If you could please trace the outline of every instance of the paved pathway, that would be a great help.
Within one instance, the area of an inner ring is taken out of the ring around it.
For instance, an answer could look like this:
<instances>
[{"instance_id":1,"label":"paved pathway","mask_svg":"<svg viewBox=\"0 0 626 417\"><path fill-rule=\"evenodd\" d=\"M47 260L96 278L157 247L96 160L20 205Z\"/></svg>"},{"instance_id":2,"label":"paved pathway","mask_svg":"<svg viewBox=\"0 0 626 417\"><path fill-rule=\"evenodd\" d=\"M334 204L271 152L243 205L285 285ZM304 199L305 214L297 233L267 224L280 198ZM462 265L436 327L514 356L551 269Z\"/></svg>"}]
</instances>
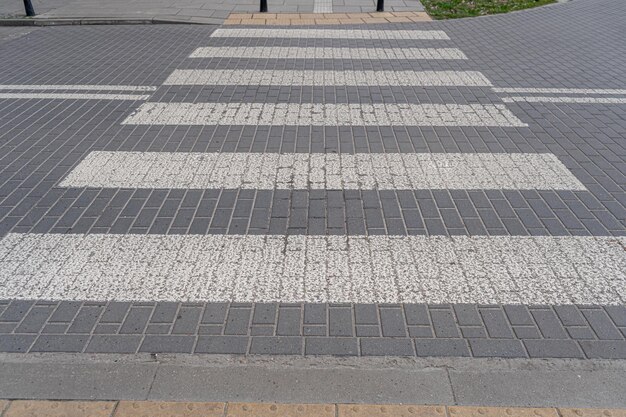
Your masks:
<instances>
[{"instance_id":1,"label":"paved pathway","mask_svg":"<svg viewBox=\"0 0 626 417\"><path fill-rule=\"evenodd\" d=\"M388 404L288 404L238 403L224 403L140 401L4 401L0 401L0 417L25 417L29 416L46 417L90 415L96 417L135 417L149 415L156 417L179 415L187 417L245 417L249 416L262 417L270 417L279 415L333 417L366 417L415 415L419 417L432 417L452 415L456 417L495 416L501 415L551 417L592 417L606 415L620 417L626 414L626 410L618 409L544 408L467 407L456 407Z\"/></svg>"},{"instance_id":2,"label":"paved pathway","mask_svg":"<svg viewBox=\"0 0 626 417\"><path fill-rule=\"evenodd\" d=\"M625 4L619 0L581 1L503 16L459 21L333 28L305 27L106 27L41 29L0 45L0 148L0 272L0 350L7 352L144 352L512 357L626 358L626 153L623 140L626 130L626 50L622 39Z\"/></svg>"},{"instance_id":3,"label":"paved pathway","mask_svg":"<svg viewBox=\"0 0 626 417\"><path fill-rule=\"evenodd\" d=\"M118 0L109 0L105 2L98 0L32 0L38 19L86 18L135 19L174 21L197 23L219 24L233 12L258 12L260 7L259 0L138 0L134 1ZM374 12L376 8L376 0L268 0L268 11L272 13L345 13ZM385 10L390 12L421 11L424 9L418 0L385 0ZM24 17L24 9L22 0L4 0L0 5L0 17Z\"/></svg>"}]
</instances>

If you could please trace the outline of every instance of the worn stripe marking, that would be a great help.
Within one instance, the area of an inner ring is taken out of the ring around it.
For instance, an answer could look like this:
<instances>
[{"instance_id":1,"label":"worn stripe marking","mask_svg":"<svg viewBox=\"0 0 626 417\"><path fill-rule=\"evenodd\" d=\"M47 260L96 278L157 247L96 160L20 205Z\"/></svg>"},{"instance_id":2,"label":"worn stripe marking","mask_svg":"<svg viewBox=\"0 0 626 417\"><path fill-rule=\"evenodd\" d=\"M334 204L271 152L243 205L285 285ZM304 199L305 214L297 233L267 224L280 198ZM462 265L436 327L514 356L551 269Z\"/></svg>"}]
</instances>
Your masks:
<instances>
[{"instance_id":1,"label":"worn stripe marking","mask_svg":"<svg viewBox=\"0 0 626 417\"><path fill-rule=\"evenodd\" d=\"M8 234L0 243L0 299L187 301L400 303L405 302L432 303L524 304L623 304L626 299L626 255L624 238L594 237L449 237L327 236L128 235Z\"/></svg>"},{"instance_id":2,"label":"worn stripe marking","mask_svg":"<svg viewBox=\"0 0 626 417\"><path fill-rule=\"evenodd\" d=\"M297 59L357 59L406 60L445 60L468 59L458 48L346 48L324 47L202 47L195 50L189 57L194 58L210 58L214 57L231 58L244 58Z\"/></svg>"},{"instance_id":3,"label":"worn stripe marking","mask_svg":"<svg viewBox=\"0 0 626 417\"><path fill-rule=\"evenodd\" d=\"M298 153L281 154L273 153L180 153L158 152L111 152L98 151L90 153L59 185L65 187L146 188L210 189L230 188L259 189L356 189L360 190L433 189L530 189L585 190L585 186L552 154L450 154L440 153L404 154L400 153L382 154L320 154Z\"/></svg>"},{"instance_id":4,"label":"worn stripe marking","mask_svg":"<svg viewBox=\"0 0 626 417\"><path fill-rule=\"evenodd\" d=\"M506 126L523 127L527 125L521 121L503 105L494 105L472 104L468 105L450 104L313 104L283 103L169 103L151 102L142 104L137 111L124 120L123 124L154 125L260 125L335 126L339 125L362 126Z\"/></svg>"},{"instance_id":5,"label":"worn stripe marking","mask_svg":"<svg viewBox=\"0 0 626 417\"><path fill-rule=\"evenodd\" d=\"M158 88L154 86L143 86L121 85L81 85L77 84L73 85L28 85L13 84L9 85L0 85L0 90L65 90L69 91L76 90L110 91L154 91Z\"/></svg>"},{"instance_id":6,"label":"worn stripe marking","mask_svg":"<svg viewBox=\"0 0 626 417\"><path fill-rule=\"evenodd\" d=\"M608 95L626 95L626 89L598 89L576 88L509 88L493 87L494 92L510 93L549 94L585 94Z\"/></svg>"},{"instance_id":7,"label":"worn stripe marking","mask_svg":"<svg viewBox=\"0 0 626 417\"><path fill-rule=\"evenodd\" d=\"M59 99L82 100L139 100L146 101L150 96L148 95L118 94L99 94L87 93L83 94L79 93L0 93L0 99Z\"/></svg>"},{"instance_id":8,"label":"worn stripe marking","mask_svg":"<svg viewBox=\"0 0 626 417\"><path fill-rule=\"evenodd\" d=\"M563 103L586 104L626 104L626 97L622 98L604 97L559 97L537 96L513 96L511 97L506 97L502 98L502 101L507 103L516 102L543 103L541 102L550 103Z\"/></svg>"},{"instance_id":9,"label":"worn stripe marking","mask_svg":"<svg viewBox=\"0 0 626 417\"><path fill-rule=\"evenodd\" d=\"M176 70L165 80L164 85L248 85L301 86L305 85L322 86L473 86L491 86L490 82L482 73L474 71L361 71L347 70L343 71L293 70L239 70L228 69L224 70Z\"/></svg>"},{"instance_id":10,"label":"worn stripe marking","mask_svg":"<svg viewBox=\"0 0 626 417\"><path fill-rule=\"evenodd\" d=\"M353 30L347 29L298 29L246 28L233 28L231 29L217 29L211 33L210 37L227 38L287 38L328 39L332 38L341 39L382 39L397 40L401 39L412 40L448 40L450 39L444 31L438 30L363 30L357 29Z\"/></svg>"}]
</instances>

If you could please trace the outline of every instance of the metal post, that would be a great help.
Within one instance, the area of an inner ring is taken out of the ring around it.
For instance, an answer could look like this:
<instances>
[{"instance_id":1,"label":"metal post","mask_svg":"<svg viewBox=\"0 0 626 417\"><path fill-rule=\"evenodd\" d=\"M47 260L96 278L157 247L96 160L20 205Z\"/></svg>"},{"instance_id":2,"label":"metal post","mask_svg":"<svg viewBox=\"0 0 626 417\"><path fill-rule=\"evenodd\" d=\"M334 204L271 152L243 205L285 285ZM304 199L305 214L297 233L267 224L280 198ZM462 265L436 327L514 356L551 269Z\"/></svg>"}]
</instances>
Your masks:
<instances>
[{"instance_id":1,"label":"metal post","mask_svg":"<svg viewBox=\"0 0 626 417\"><path fill-rule=\"evenodd\" d=\"M24 4L26 15L30 17L35 16L35 13L31 0L24 0Z\"/></svg>"},{"instance_id":2,"label":"metal post","mask_svg":"<svg viewBox=\"0 0 626 417\"><path fill-rule=\"evenodd\" d=\"M376 11L379 12L383 12L384 10L384 0L377 0L377 6Z\"/></svg>"},{"instance_id":3,"label":"metal post","mask_svg":"<svg viewBox=\"0 0 626 417\"><path fill-rule=\"evenodd\" d=\"M260 0L260 12L262 12L263 13L268 11L267 0Z\"/></svg>"}]
</instances>

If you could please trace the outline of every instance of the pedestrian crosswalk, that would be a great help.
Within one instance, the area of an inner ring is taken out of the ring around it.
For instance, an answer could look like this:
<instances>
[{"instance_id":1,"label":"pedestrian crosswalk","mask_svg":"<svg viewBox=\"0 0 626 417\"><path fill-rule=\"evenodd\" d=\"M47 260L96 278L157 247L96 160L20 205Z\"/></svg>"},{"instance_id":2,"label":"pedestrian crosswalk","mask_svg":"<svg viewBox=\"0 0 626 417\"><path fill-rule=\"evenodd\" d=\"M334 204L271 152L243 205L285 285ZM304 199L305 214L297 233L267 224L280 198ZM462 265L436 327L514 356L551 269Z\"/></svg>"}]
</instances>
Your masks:
<instances>
[{"instance_id":1,"label":"pedestrian crosswalk","mask_svg":"<svg viewBox=\"0 0 626 417\"><path fill-rule=\"evenodd\" d=\"M57 300L179 301L256 302L417 303L542 304L619 304L624 297L626 261L623 249L626 239L583 237L532 237L510 236L473 238L464 236L448 237L327 236L117 235L10 234L0 244L4 260L0 274L0 297Z\"/></svg>"},{"instance_id":2,"label":"pedestrian crosswalk","mask_svg":"<svg viewBox=\"0 0 626 417\"><path fill-rule=\"evenodd\" d=\"M343 59L398 60L467 60L466 55L457 48L394 48L332 47L308 47L276 46L268 47L260 46L256 47L248 46L246 47L202 47L197 49L191 54L191 58L211 58L218 57L222 58L289 59Z\"/></svg>"},{"instance_id":3,"label":"pedestrian crosswalk","mask_svg":"<svg viewBox=\"0 0 626 417\"><path fill-rule=\"evenodd\" d=\"M340 71L292 70L240 70L236 69L226 70L183 70L177 69L165 80L164 85L219 85L274 86L368 86L453 86L475 87L492 86L482 73L475 71L370 71L344 70Z\"/></svg>"},{"instance_id":4,"label":"pedestrian crosswalk","mask_svg":"<svg viewBox=\"0 0 626 417\"><path fill-rule=\"evenodd\" d=\"M364 234L324 235L300 227L292 234L227 234L229 218L216 234L62 234L11 233L0 242L0 298L30 298L90 300L382 303L523 303L554 304L589 303L618 304L626 302L626 240L599 236L484 236L458 235L459 227L442 227L443 235L405 236ZM295 98L251 102L243 95L227 101L200 95L182 101L174 92L198 88L206 91L221 86L267 89L314 87L403 87L422 91L425 87L491 89L491 82L468 64L466 54L449 44L450 37L442 30L256 28L223 28L215 30L205 45L192 52L184 67L175 69L163 83L170 95L157 93L122 121L123 128L164 127L231 128L236 132L267 132L275 127L369 128L382 130L389 128L441 129L443 140L454 141L445 129L507 130L527 129L528 121L515 115L502 99L454 100L459 95L444 95L440 103L420 94L420 102L394 102L378 97L368 104L349 97L346 103L324 95L307 101ZM560 157L546 151L476 152L406 152L383 153L381 149L355 152L284 153L276 145L263 152L190 152L178 149L156 152L109 149L90 149L57 185L62 188L92 188L148 190L263 190L307 193L313 191L381 191L380 201L363 203L364 211L380 205L385 212L394 211L384 192L415 191L514 191L586 193L587 187ZM223 39L280 38L340 40L342 46L219 46ZM385 63L392 61L411 62L410 70L356 70L355 60ZM241 59L251 62L299 62L294 70L259 65L237 67ZM342 62L333 69L314 70L304 64L322 59ZM298 207L261 201L262 208L297 211ZM362 39L385 40L391 47L364 47ZM216 205L214 216L229 216L229 210ZM456 203L434 198L446 210ZM405 217L429 209L415 206ZM500 205L497 216L511 216ZM322 206L334 207L336 202L322 200ZM197 215L191 208L185 215Z\"/></svg>"},{"instance_id":5,"label":"pedestrian crosswalk","mask_svg":"<svg viewBox=\"0 0 626 417\"><path fill-rule=\"evenodd\" d=\"M357 154L265 153L220 153L108 152L96 151L87 156L59 185L66 187L209 189L348 189L368 190L425 189L524 189L585 190L584 185L577 180L553 154L413 154L395 153L381 154L361 153Z\"/></svg>"},{"instance_id":6,"label":"pedestrian crosswalk","mask_svg":"<svg viewBox=\"0 0 626 417\"><path fill-rule=\"evenodd\" d=\"M311 103L313 104L287 103L161 103L150 102L141 105L135 113L124 120L123 124L135 125L245 125L294 126L483 126L504 126L523 127L527 125L512 114L503 104L397 104L393 103L359 104Z\"/></svg>"}]
</instances>

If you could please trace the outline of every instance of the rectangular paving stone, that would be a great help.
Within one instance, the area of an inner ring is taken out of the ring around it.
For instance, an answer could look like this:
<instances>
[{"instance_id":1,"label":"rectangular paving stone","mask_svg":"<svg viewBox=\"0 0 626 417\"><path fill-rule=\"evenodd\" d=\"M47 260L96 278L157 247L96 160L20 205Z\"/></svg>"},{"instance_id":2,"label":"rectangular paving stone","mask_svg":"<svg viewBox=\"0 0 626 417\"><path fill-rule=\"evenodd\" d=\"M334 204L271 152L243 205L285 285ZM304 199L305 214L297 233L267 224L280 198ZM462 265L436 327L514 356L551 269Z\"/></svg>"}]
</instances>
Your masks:
<instances>
[{"instance_id":1,"label":"rectangular paving stone","mask_svg":"<svg viewBox=\"0 0 626 417\"><path fill-rule=\"evenodd\" d=\"M135 353L138 351L141 340L141 336L129 335L93 335L85 351L91 353Z\"/></svg>"},{"instance_id":2,"label":"rectangular paving stone","mask_svg":"<svg viewBox=\"0 0 626 417\"><path fill-rule=\"evenodd\" d=\"M354 306L355 322L357 325L361 324L365 324L376 325L379 323L378 314L378 307L374 304L358 304Z\"/></svg>"},{"instance_id":3,"label":"rectangular paving stone","mask_svg":"<svg viewBox=\"0 0 626 417\"><path fill-rule=\"evenodd\" d=\"M431 309L430 313L436 337L447 338L455 337L459 337L459 331L451 311L441 310L442 311L432 310Z\"/></svg>"},{"instance_id":4,"label":"rectangular paving stone","mask_svg":"<svg viewBox=\"0 0 626 417\"><path fill-rule=\"evenodd\" d=\"M382 331L384 337L406 337L407 335L405 321L401 308L380 308L381 325Z\"/></svg>"},{"instance_id":5,"label":"rectangular paving stone","mask_svg":"<svg viewBox=\"0 0 626 417\"><path fill-rule=\"evenodd\" d=\"M554 306L554 309L563 325L568 326L583 326L588 325L584 318L579 309L572 305L562 305L560 306Z\"/></svg>"},{"instance_id":6,"label":"rectangular paving stone","mask_svg":"<svg viewBox=\"0 0 626 417\"><path fill-rule=\"evenodd\" d=\"M460 339L435 339L422 338L418 339L415 339L415 344L417 356L424 357L457 357L472 356L467 345L467 341Z\"/></svg>"},{"instance_id":7,"label":"rectangular paving stone","mask_svg":"<svg viewBox=\"0 0 626 417\"><path fill-rule=\"evenodd\" d=\"M412 325L423 325L430 326L431 323L428 311L428 306L424 304L404 304L404 308L407 324Z\"/></svg>"},{"instance_id":8,"label":"rectangular paving stone","mask_svg":"<svg viewBox=\"0 0 626 417\"><path fill-rule=\"evenodd\" d=\"M364 356L414 356L415 354L412 341L408 338L360 338L361 350L361 354Z\"/></svg>"},{"instance_id":9,"label":"rectangular paving stone","mask_svg":"<svg viewBox=\"0 0 626 417\"><path fill-rule=\"evenodd\" d=\"M89 335L56 335L40 334L32 346L29 352L58 352L77 353L82 352L89 338Z\"/></svg>"},{"instance_id":10,"label":"rectangular paving stone","mask_svg":"<svg viewBox=\"0 0 626 417\"><path fill-rule=\"evenodd\" d=\"M297 308L280 308L278 315L278 321L276 331L277 336L301 336L301 308L299 307Z\"/></svg>"},{"instance_id":11,"label":"rectangular paving stone","mask_svg":"<svg viewBox=\"0 0 626 417\"><path fill-rule=\"evenodd\" d=\"M130 302L117 302L113 301L108 303L104 310L100 319L100 323L122 323L130 307Z\"/></svg>"},{"instance_id":12,"label":"rectangular paving stone","mask_svg":"<svg viewBox=\"0 0 626 417\"><path fill-rule=\"evenodd\" d=\"M173 323L176 317L177 311L178 313L179 304L174 302L162 302L157 304L154 310L150 319L150 323Z\"/></svg>"},{"instance_id":13,"label":"rectangular paving stone","mask_svg":"<svg viewBox=\"0 0 626 417\"><path fill-rule=\"evenodd\" d=\"M146 335L139 349L140 352L155 353L192 353L196 338L193 336L176 336L170 335L164 336Z\"/></svg>"},{"instance_id":14,"label":"rectangular paving stone","mask_svg":"<svg viewBox=\"0 0 626 417\"><path fill-rule=\"evenodd\" d=\"M506 358L527 357L527 354L520 340L494 339L469 339L469 343L473 357L502 357Z\"/></svg>"},{"instance_id":15,"label":"rectangular paving stone","mask_svg":"<svg viewBox=\"0 0 626 417\"><path fill-rule=\"evenodd\" d=\"M468 304L455 304L453 307L457 322L461 326L482 326L483 322L476 307L476 306Z\"/></svg>"},{"instance_id":16,"label":"rectangular paving stone","mask_svg":"<svg viewBox=\"0 0 626 417\"><path fill-rule=\"evenodd\" d=\"M0 334L0 352L15 353L23 353L27 352L35 340L37 336L33 335L17 334Z\"/></svg>"},{"instance_id":17,"label":"rectangular paving stone","mask_svg":"<svg viewBox=\"0 0 626 417\"><path fill-rule=\"evenodd\" d=\"M41 331L47 320L54 310L54 306L34 306L29 312L19 325L15 329L15 333L37 333Z\"/></svg>"},{"instance_id":18,"label":"rectangular paving stone","mask_svg":"<svg viewBox=\"0 0 626 417\"><path fill-rule=\"evenodd\" d=\"M561 340L547 339L545 340L524 340L524 344L531 358L584 358L583 352L577 342L570 340Z\"/></svg>"},{"instance_id":19,"label":"rectangular paving stone","mask_svg":"<svg viewBox=\"0 0 626 417\"><path fill-rule=\"evenodd\" d=\"M329 336L353 336L353 328L352 313L351 309L347 308L332 308L332 306L329 310Z\"/></svg>"},{"instance_id":20,"label":"rectangular paving stone","mask_svg":"<svg viewBox=\"0 0 626 417\"><path fill-rule=\"evenodd\" d=\"M204 313L200 323L205 324L223 324L225 320L226 315L228 308L228 303L208 303L205 307Z\"/></svg>"},{"instance_id":21,"label":"rectangular paving stone","mask_svg":"<svg viewBox=\"0 0 626 417\"><path fill-rule=\"evenodd\" d=\"M508 324L504 314L500 309L480 309L480 313L481 315L488 333L491 338L512 338L513 336L512 332Z\"/></svg>"},{"instance_id":22,"label":"rectangular paving stone","mask_svg":"<svg viewBox=\"0 0 626 417\"><path fill-rule=\"evenodd\" d=\"M172 334L196 334L197 329L200 318L202 312L200 307L182 307L179 311L173 326L172 330Z\"/></svg>"},{"instance_id":23,"label":"rectangular paving stone","mask_svg":"<svg viewBox=\"0 0 626 417\"><path fill-rule=\"evenodd\" d=\"M152 313L152 308L142 307L132 307L128 313L119 331L120 334L141 334L144 330Z\"/></svg>"},{"instance_id":24,"label":"rectangular paving stone","mask_svg":"<svg viewBox=\"0 0 626 417\"><path fill-rule=\"evenodd\" d=\"M249 337L245 336L199 336L194 353L230 354L246 354L248 349Z\"/></svg>"},{"instance_id":25,"label":"rectangular paving stone","mask_svg":"<svg viewBox=\"0 0 626 417\"><path fill-rule=\"evenodd\" d=\"M626 306L621 306L617 305L615 306L604 306L605 310L609 315L615 324L618 326L626 327Z\"/></svg>"},{"instance_id":26,"label":"rectangular paving stone","mask_svg":"<svg viewBox=\"0 0 626 417\"><path fill-rule=\"evenodd\" d=\"M247 308L230 308L228 314L226 321L225 327L224 334L229 335L244 335L248 334L249 320L250 320L251 310Z\"/></svg>"},{"instance_id":27,"label":"rectangular paving stone","mask_svg":"<svg viewBox=\"0 0 626 417\"><path fill-rule=\"evenodd\" d=\"M275 324L276 318L277 305L273 303L257 303L255 305L253 317L252 322L254 324Z\"/></svg>"},{"instance_id":28,"label":"rectangular paving stone","mask_svg":"<svg viewBox=\"0 0 626 417\"><path fill-rule=\"evenodd\" d=\"M583 309L582 312L591 327L599 339L604 340L623 340L623 337L613 322L604 310L600 310Z\"/></svg>"},{"instance_id":29,"label":"rectangular paving stone","mask_svg":"<svg viewBox=\"0 0 626 417\"><path fill-rule=\"evenodd\" d=\"M565 330L556 315L552 310L536 310L532 309L531 313L535 320L543 336L543 337L551 339L563 339L567 337Z\"/></svg>"},{"instance_id":30,"label":"rectangular paving stone","mask_svg":"<svg viewBox=\"0 0 626 417\"><path fill-rule=\"evenodd\" d=\"M73 320L70 326L67 331L69 333L91 333L103 310L103 307L91 307L83 306Z\"/></svg>"},{"instance_id":31,"label":"rectangular paving stone","mask_svg":"<svg viewBox=\"0 0 626 417\"><path fill-rule=\"evenodd\" d=\"M509 321L513 325L536 325L527 307L522 305L505 305L504 308Z\"/></svg>"},{"instance_id":32,"label":"rectangular paving stone","mask_svg":"<svg viewBox=\"0 0 626 417\"><path fill-rule=\"evenodd\" d=\"M615 341L604 340L600 341L580 341L580 345L588 358L592 359L596 358L609 359L626 359L626 341Z\"/></svg>"},{"instance_id":33,"label":"rectangular paving stone","mask_svg":"<svg viewBox=\"0 0 626 417\"><path fill-rule=\"evenodd\" d=\"M260 354L291 355L301 355L303 350L303 337L268 337L258 336L252 338L250 349L250 354Z\"/></svg>"},{"instance_id":34,"label":"rectangular paving stone","mask_svg":"<svg viewBox=\"0 0 626 417\"><path fill-rule=\"evenodd\" d=\"M30 309L34 303L34 301L22 300L13 300L0 316L0 321L9 322L18 322L22 320Z\"/></svg>"},{"instance_id":35,"label":"rectangular paving stone","mask_svg":"<svg viewBox=\"0 0 626 417\"><path fill-rule=\"evenodd\" d=\"M305 340L305 355L322 355L345 356L343 355L355 356L359 354L358 339L349 337L307 337Z\"/></svg>"}]
</instances>

